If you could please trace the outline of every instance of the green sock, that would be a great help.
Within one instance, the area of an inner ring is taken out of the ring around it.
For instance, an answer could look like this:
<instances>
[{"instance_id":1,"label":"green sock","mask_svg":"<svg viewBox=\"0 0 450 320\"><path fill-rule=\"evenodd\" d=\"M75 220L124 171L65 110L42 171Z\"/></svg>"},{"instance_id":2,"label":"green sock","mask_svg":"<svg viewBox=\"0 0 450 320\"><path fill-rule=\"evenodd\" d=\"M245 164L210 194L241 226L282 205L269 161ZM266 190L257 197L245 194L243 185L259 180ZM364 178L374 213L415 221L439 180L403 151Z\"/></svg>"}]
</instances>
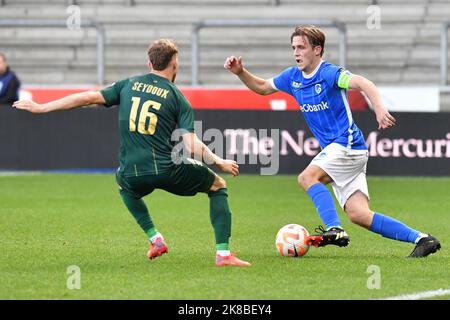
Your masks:
<instances>
[{"instance_id":1,"label":"green sock","mask_svg":"<svg viewBox=\"0 0 450 320\"><path fill-rule=\"evenodd\" d=\"M229 244L227 243L217 243L216 246L216 250L229 250Z\"/></svg>"},{"instance_id":2,"label":"green sock","mask_svg":"<svg viewBox=\"0 0 450 320\"><path fill-rule=\"evenodd\" d=\"M153 237L157 232L151 219L146 205L142 198L136 198L132 196L123 190L120 190L120 194L124 203L135 219L144 232L150 237L150 233Z\"/></svg>"},{"instance_id":3,"label":"green sock","mask_svg":"<svg viewBox=\"0 0 450 320\"><path fill-rule=\"evenodd\" d=\"M151 228L150 229L146 231L146 233L149 239L153 237L159 233L157 229L153 227Z\"/></svg>"},{"instance_id":4,"label":"green sock","mask_svg":"<svg viewBox=\"0 0 450 320\"><path fill-rule=\"evenodd\" d=\"M218 247L225 248L220 250L228 250L228 245L231 234L231 212L229 208L228 201L228 196L226 187L210 193L208 195L210 199L210 218L214 231L216 243L216 247L219 251Z\"/></svg>"}]
</instances>

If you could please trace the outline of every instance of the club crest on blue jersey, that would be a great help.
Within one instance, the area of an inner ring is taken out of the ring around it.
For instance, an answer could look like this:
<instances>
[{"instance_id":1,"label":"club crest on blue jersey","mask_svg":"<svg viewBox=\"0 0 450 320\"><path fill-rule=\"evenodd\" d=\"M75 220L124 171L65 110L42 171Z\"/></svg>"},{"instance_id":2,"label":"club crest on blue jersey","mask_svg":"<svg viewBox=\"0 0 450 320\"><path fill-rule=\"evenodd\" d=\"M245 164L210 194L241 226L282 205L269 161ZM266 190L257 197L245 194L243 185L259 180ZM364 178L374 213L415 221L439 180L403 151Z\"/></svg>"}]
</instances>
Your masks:
<instances>
[{"instance_id":1,"label":"club crest on blue jersey","mask_svg":"<svg viewBox=\"0 0 450 320\"><path fill-rule=\"evenodd\" d=\"M317 94L320 94L321 90L322 92L321 84L316 84L315 86L315 90Z\"/></svg>"}]
</instances>

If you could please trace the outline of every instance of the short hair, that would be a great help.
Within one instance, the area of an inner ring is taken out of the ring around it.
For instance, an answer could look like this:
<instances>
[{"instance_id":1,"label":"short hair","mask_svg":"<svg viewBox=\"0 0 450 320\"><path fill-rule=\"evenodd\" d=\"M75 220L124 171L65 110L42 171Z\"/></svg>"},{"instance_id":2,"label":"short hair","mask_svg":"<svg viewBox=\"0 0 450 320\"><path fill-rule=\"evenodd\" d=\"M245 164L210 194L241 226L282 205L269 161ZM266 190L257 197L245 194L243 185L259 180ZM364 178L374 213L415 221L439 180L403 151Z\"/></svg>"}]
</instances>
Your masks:
<instances>
[{"instance_id":1,"label":"short hair","mask_svg":"<svg viewBox=\"0 0 450 320\"><path fill-rule=\"evenodd\" d=\"M320 55L321 56L323 55L325 43L325 34L318 27L311 25L299 25L301 26L297 26L291 36L291 44L293 39L296 36L307 37L308 41L313 47L317 46L321 46L322 49Z\"/></svg>"},{"instance_id":2,"label":"short hair","mask_svg":"<svg viewBox=\"0 0 450 320\"><path fill-rule=\"evenodd\" d=\"M148 49L148 56L153 68L158 71L166 69L172 59L174 55L178 54L178 49L176 44L174 40L168 39L161 39L157 40L150 45Z\"/></svg>"},{"instance_id":3,"label":"short hair","mask_svg":"<svg viewBox=\"0 0 450 320\"><path fill-rule=\"evenodd\" d=\"M4 61L6 62L7 59L6 58L5 53L4 55L1 51L0 53L0 57L3 58Z\"/></svg>"}]
</instances>

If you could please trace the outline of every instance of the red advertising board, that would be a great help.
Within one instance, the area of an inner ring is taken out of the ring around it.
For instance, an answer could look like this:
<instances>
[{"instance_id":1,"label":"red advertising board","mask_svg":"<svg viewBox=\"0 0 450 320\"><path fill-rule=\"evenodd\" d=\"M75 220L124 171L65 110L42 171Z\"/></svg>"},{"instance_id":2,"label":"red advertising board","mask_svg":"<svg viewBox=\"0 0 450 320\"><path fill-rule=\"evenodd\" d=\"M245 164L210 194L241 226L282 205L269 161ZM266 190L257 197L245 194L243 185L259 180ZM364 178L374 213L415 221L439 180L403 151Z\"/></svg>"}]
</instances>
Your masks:
<instances>
[{"instance_id":1,"label":"red advertising board","mask_svg":"<svg viewBox=\"0 0 450 320\"><path fill-rule=\"evenodd\" d=\"M271 95L261 96L245 88L219 88L181 87L180 89L192 105L194 109L222 109L257 110L298 110L298 106L294 98L284 93L280 92ZM79 87L69 88L47 87L43 88L39 87L27 87L22 90L21 95L24 98L32 99L39 103L44 103L53 100L61 98L69 94L90 90L94 90L99 88ZM368 110L368 105L364 97L357 91L350 90L348 93L349 103L352 110Z\"/></svg>"}]
</instances>

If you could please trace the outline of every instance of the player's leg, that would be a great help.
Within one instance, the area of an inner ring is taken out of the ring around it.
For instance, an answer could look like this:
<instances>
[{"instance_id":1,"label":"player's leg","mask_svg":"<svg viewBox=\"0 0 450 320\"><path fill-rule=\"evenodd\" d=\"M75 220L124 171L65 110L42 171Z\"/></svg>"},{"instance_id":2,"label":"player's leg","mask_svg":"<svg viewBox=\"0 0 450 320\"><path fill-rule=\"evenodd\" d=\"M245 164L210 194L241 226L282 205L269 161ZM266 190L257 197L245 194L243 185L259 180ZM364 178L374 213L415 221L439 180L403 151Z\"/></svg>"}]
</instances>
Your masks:
<instances>
[{"instance_id":1,"label":"player's leg","mask_svg":"<svg viewBox=\"0 0 450 320\"><path fill-rule=\"evenodd\" d=\"M370 230L372 223L374 213L370 210L369 206L369 202L367 196L359 190L352 194L345 204L343 209L347 214L351 222L365 228Z\"/></svg>"},{"instance_id":2,"label":"player's leg","mask_svg":"<svg viewBox=\"0 0 450 320\"><path fill-rule=\"evenodd\" d=\"M214 181L208 193L210 204L210 218L214 231L216 242L216 247L217 253L226 254L230 255L229 248L229 239L231 236L231 211L228 204L228 195L226 183L224 179L217 175L215 175Z\"/></svg>"},{"instance_id":3,"label":"player's leg","mask_svg":"<svg viewBox=\"0 0 450 320\"><path fill-rule=\"evenodd\" d=\"M417 245L416 246L410 257L424 257L440 249L440 244L438 240L431 236L420 232L411 228L405 224L397 220L382 214L370 210L368 196L360 190L358 190L351 195L345 204L344 209L352 222L382 236L390 239L413 243Z\"/></svg>"},{"instance_id":4,"label":"player's leg","mask_svg":"<svg viewBox=\"0 0 450 320\"><path fill-rule=\"evenodd\" d=\"M305 190L312 200L317 211L327 230L334 228L342 228L333 199L331 194L324 184L326 184L332 181L329 175L320 167L311 163L298 177L298 184Z\"/></svg>"},{"instance_id":5,"label":"player's leg","mask_svg":"<svg viewBox=\"0 0 450 320\"><path fill-rule=\"evenodd\" d=\"M323 229L321 226L315 230L318 234L309 236L312 245L319 247L331 244L339 246L347 246L350 240L348 234L343 230L330 191L324 186L332 181L332 179L324 169L314 164L310 164L298 177L298 184L305 190L312 200L321 219L327 228Z\"/></svg>"},{"instance_id":6,"label":"player's leg","mask_svg":"<svg viewBox=\"0 0 450 320\"><path fill-rule=\"evenodd\" d=\"M231 235L231 211L228 204L228 193L225 180L216 174L203 163L192 159L187 158L183 160L182 164L176 166L170 175L170 179L167 180L165 184L158 187L175 194L185 196L192 196L200 192L208 194L210 201L210 217L215 236L216 244L216 264L220 266L225 265L240 265L245 266L249 264L236 258L229 250L229 239ZM217 263L218 255L220 260Z\"/></svg>"},{"instance_id":7,"label":"player's leg","mask_svg":"<svg viewBox=\"0 0 450 320\"><path fill-rule=\"evenodd\" d=\"M162 235L156 229L152 220L148 209L140 193L147 194L151 192L152 188L147 186L148 184L148 177L137 177L130 179L123 177L117 173L116 176L117 183L119 184L119 192L124 203L127 208L141 228L146 234L149 240L149 250L147 255L149 259L153 259L163 254L168 252L167 246Z\"/></svg>"},{"instance_id":8,"label":"player's leg","mask_svg":"<svg viewBox=\"0 0 450 320\"><path fill-rule=\"evenodd\" d=\"M215 175L214 181L210 188L208 194L210 201L210 218L214 231L216 243L216 266L250 266L250 263L239 259L230 252L229 243L229 239L231 236L231 211L228 202L228 194L225 180L216 174Z\"/></svg>"},{"instance_id":9,"label":"player's leg","mask_svg":"<svg viewBox=\"0 0 450 320\"><path fill-rule=\"evenodd\" d=\"M345 203L348 190L348 186L352 187L356 177L361 174L365 176L365 168L368 158L368 154L367 150L352 150L338 144L332 143L322 150L312 161L309 167L299 176L299 182L308 193L312 199L320 215L326 226L326 230L319 228L324 238L319 242L312 236L313 241L312 244L316 246L323 246L329 244L334 244L340 246L347 246L350 240L347 234L343 229L340 223L331 193L325 187L323 183L331 182L335 196L342 207ZM311 174L308 170L315 169Z\"/></svg>"}]
</instances>

